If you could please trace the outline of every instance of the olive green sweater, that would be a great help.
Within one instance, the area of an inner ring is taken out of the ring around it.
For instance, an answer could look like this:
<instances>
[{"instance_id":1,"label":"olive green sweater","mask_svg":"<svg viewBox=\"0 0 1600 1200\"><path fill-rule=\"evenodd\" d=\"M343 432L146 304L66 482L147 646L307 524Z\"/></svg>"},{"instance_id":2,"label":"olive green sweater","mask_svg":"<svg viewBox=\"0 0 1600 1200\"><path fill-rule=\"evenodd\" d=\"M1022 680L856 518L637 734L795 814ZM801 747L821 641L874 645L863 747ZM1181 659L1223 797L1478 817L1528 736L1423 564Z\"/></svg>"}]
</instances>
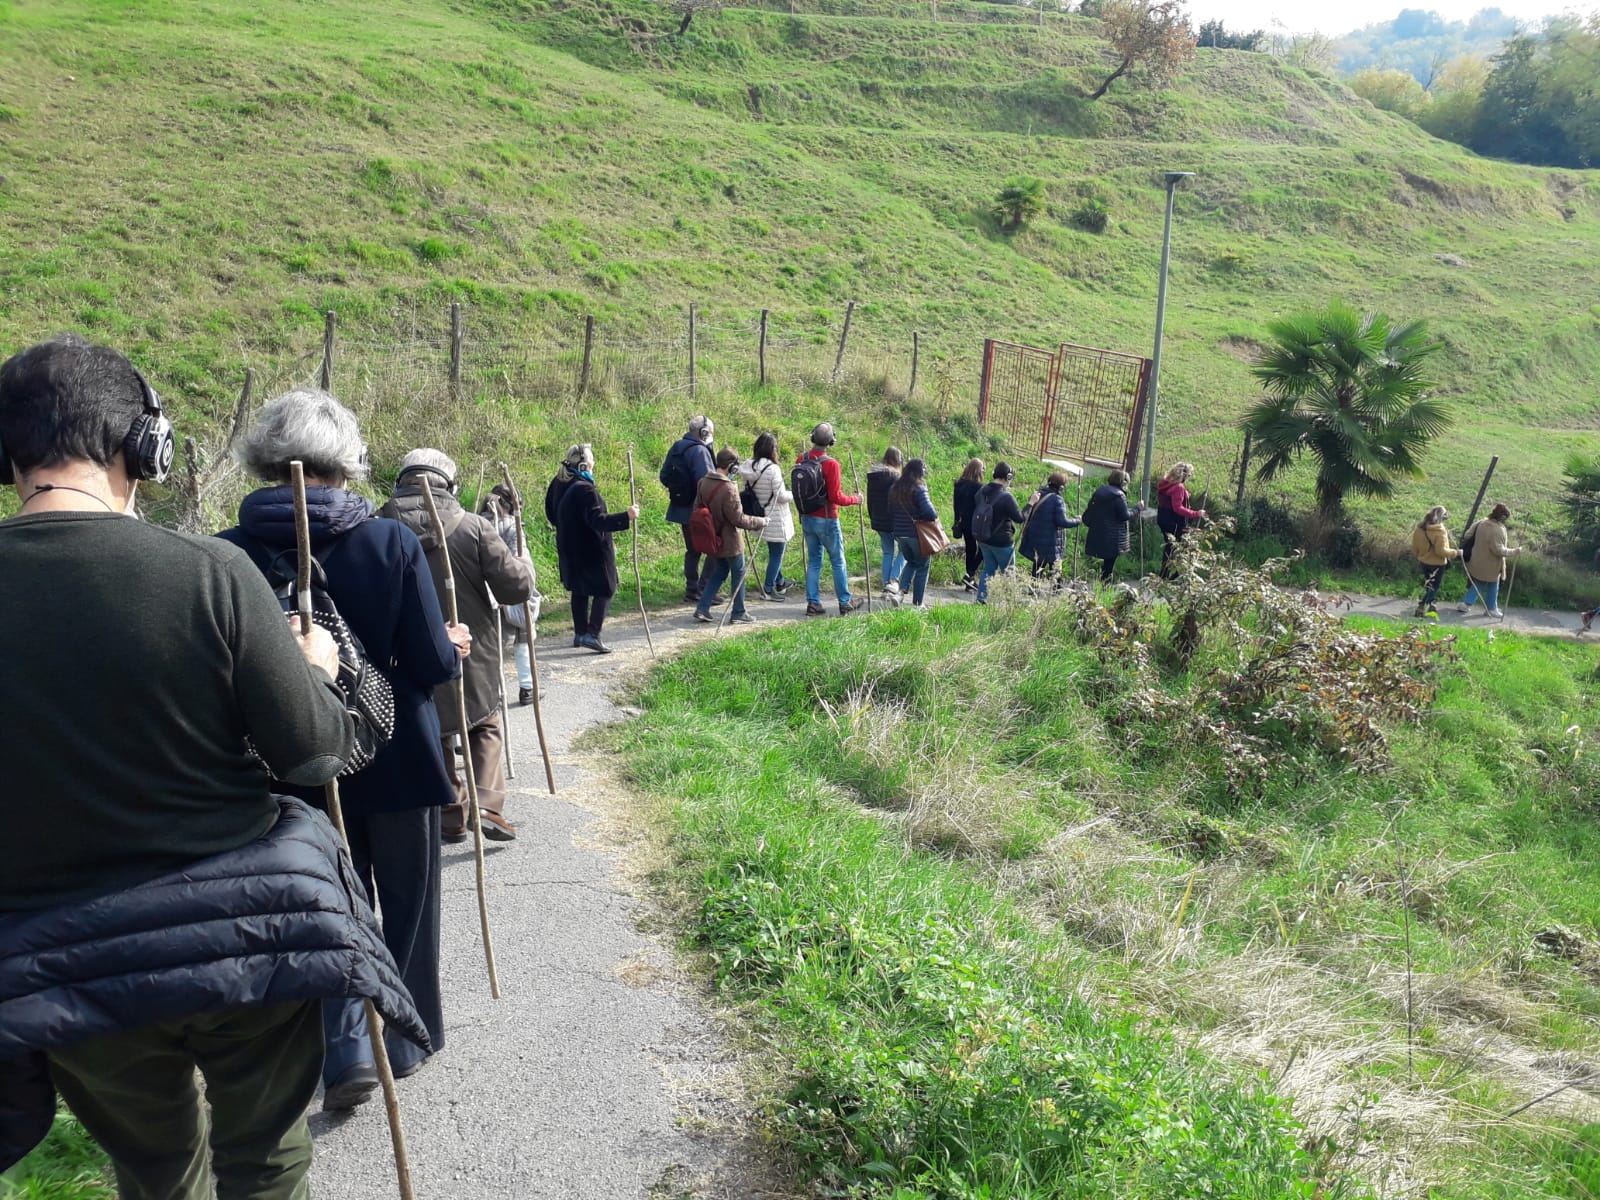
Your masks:
<instances>
[{"instance_id":1,"label":"olive green sweater","mask_svg":"<svg viewBox=\"0 0 1600 1200\"><path fill-rule=\"evenodd\" d=\"M321 784L341 770L351 751L352 728L338 692L301 654L278 602L258 570L238 548L216 539L187 536L108 513L52 512L0 522L0 682L6 698L0 733L0 911L43 908L132 886L204 857L243 845L272 827L278 812L263 765L246 747L248 738L278 778L298 784Z\"/></svg>"}]
</instances>

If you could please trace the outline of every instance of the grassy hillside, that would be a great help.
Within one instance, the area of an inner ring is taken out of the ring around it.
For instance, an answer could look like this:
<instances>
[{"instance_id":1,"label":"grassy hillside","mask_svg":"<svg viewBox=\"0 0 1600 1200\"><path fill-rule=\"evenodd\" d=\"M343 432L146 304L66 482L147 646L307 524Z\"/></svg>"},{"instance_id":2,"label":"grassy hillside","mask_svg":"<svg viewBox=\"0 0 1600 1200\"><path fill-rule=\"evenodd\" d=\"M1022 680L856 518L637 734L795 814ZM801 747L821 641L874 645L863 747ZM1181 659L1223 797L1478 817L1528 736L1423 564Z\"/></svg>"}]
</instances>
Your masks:
<instances>
[{"instance_id":1,"label":"grassy hillside","mask_svg":"<svg viewBox=\"0 0 1600 1200\"><path fill-rule=\"evenodd\" d=\"M1560 459L1600 427L1587 383L1600 369L1600 332L1592 281L1600 186L1595 176L1484 163L1354 99L1337 84L1257 55L1209 51L1164 95L1120 85L1099 105L1078 98L1106 64L1091 21L928 21L912 6L836 4L850 16L735 9L700 17L682 39L658 37L676 18L638 0L590 4L345 0L267 4L24 0L0 6L0 336L8 346L76 326L136 353L193 424L225 421L244 365L259 366L268 387L312 373L323 308L336 308L349 341L339 381L364 386L391 415L379 458L428 425L415 375L391 367L439 351L448 301L466 303L471 404L447 422L453 448L546 466L549 442L620 440L615 411L573 406L563 384L482 367L492 352L570 345L587 311L654 369L690 300L739 341L761 307L801 341L831 337L847 299L858 299L857 336L902 350L913 327L947 364L946 403L971 412L980 338L1067 339L1145 351L1151 334L1163 167L1200 172L1179 200L1160 459L1184 454L1220 483L1237 448L1231 421L1254 392L1243 361L1272 314L1337 296L1432 320L1451 348L1440 369L1461 423L1430 460L1434 478L1368 519L1394 531L1435 495L1464 510L1488 453L1502 454L1500 493L1544 523ZM1004 178L1025 170L1049 181L1050 214L1014 239L996 231L986 205ZM794 386L753 403L733 374L708 381L700 399L744 442L747 406L792 410ZM1107 203L1113 223L1103 236L1077 231L1066 218L1088 196ZM689 405L677 391L640 387L621 398L659 400L667 426ZM866 443L894 428L895 409L861 410Z\"/></svg>"}]
</instances>

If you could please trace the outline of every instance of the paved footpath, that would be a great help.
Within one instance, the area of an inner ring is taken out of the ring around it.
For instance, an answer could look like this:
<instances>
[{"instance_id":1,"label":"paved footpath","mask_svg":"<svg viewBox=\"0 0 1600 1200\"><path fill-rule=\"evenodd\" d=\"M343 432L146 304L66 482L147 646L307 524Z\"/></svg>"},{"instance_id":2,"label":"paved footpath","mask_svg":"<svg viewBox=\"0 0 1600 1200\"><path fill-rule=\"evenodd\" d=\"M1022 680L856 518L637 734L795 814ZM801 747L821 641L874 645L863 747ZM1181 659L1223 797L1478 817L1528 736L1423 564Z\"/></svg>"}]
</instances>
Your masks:
<instances>
[{"instance_id":1,"label":"paved footpath","mask_svg":"<svg viewBox=\"0 0 1600 1200\"><path fill-rule=\"evenodd\" d=\"M1505 609L1505 620L1488 617L1481 603L1468 614L1458 614L1456 601L1438 604L1439 625L1466 629L1501 630L1544 636L1592 639L1600 645L1600 622L1593 634L1583 635L1579 618L1575 611L1516 608ZM1385 617L1403 621L1420 623L1413 615L1416 603L1415 596L1408 599L1366 596L1326 590L1320 594L1329 597L1342 596L1351 603L1350 611L1361 615Z\"/></svg>"}]
</instances>

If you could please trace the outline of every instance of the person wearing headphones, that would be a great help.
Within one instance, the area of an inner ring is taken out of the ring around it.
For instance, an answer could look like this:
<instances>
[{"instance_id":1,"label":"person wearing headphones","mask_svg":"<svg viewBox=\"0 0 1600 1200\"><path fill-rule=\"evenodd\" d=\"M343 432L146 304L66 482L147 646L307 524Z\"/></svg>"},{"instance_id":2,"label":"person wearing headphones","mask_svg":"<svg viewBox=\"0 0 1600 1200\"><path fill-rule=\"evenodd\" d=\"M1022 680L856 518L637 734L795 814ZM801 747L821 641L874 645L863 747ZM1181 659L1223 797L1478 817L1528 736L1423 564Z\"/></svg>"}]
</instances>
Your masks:
<instances>
[{"instance_id":1,"label":"person wearing headphones","mask_svg":"<svg viewBox=\"0 0 1600 1200\"><path fill-rule=\"evenodd\" d=\"M826 615L820 600L820 583L823 554L829 558L839 614L845 615L857 610L861 603L853 599L849 590L843 538L838 509L862 503L858 496L842 493L842 467L828 452L836 440L832 425L824 421L815 426L811 434L811 449L799 458L791 473L791 488L797 508L800 512L807 556L806 572L807 616Z\"/></svg>"}]
</instances>

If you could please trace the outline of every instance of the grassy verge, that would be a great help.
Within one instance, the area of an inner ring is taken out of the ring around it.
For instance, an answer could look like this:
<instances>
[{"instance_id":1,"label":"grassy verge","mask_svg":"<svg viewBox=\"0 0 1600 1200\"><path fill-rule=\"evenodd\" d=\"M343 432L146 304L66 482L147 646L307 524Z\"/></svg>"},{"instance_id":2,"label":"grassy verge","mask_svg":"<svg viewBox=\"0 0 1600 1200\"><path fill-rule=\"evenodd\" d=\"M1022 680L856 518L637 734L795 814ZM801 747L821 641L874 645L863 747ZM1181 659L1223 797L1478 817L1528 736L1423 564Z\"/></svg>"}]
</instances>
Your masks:
<instances>
[{"instance_id":1,"label":"grassy verge","mask_svg":"<svg viewBox=\"0 0 1600 1200\"><path fill-rule=\"evenodd\" d=\"M721 987L747 1003L788 1073L772 1094L770 1122L807 1174L831 1186L879 1196L1300 1194L1368 1187L1380 1195L1591 1197L1600 1091L1582 1085L1506 1121L1515 1106L1592 1071L1600 1052L1599 890L1590 865L1600 853L1600 778L1578 727L1593 698L1595 659L1584 647L1512 636L1464 635L1434 673L1435 695L1418 724L1383 723L1380 753L1357 764L1325 751L1320 729L1245 788L1233 768L1241 753L1198 732L1238 663L1212 641L1182 670L1164 656L1173 630L1161 611L1142 611L1135 647L1088 644L1083 608L1003 593L988 607L896 614L724 641L656 671L642 694L647 715L617 735L640 784L673 800L675 874L693 943L707 953ZM1128 681L1134 652L1156 663L1157 718ZM1283 740L1306 734L1265 719L1251 734Z\"/></svg>"},{"instance_id":2,"label":"grassy verge","mask_svg":"<svg viewBox=\"0 0 1600 1200\"><path fill-rule=\"evenodd\" d=\"M112 1200L116 1189L110 1184L108 1165L104 1155L73 1117L62 1110L45 1141L13 1169L0 1174L0 1200Z\"/></svg>"}]
</instances>

